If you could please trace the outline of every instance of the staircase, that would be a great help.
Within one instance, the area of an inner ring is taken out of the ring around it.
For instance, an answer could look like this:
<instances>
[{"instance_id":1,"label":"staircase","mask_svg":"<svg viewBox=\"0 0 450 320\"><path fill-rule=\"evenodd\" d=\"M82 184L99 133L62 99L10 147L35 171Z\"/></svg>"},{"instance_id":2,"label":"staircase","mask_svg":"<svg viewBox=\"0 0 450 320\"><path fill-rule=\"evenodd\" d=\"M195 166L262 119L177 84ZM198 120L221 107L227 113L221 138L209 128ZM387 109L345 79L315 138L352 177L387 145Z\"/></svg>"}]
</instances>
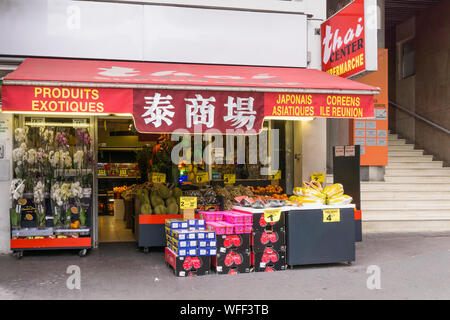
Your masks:
<instances>
[{"instance_id":1,"label":"staircase","mask_svg":"<svg viewBox=\"0 0 450 320\"><path fill-rule=\"evenodd\" d=\"M389 134L388 154L389 158L388 166L385 167L385 182L361 182L361 204L363 227L363 232L437 232L450 231L450 167L443 167L443 161L433 161L433 155L424 155L422 150L414 149L414 145L406 143L405 139L399 139L398 134Z\"/></svg>"}]
</instances>

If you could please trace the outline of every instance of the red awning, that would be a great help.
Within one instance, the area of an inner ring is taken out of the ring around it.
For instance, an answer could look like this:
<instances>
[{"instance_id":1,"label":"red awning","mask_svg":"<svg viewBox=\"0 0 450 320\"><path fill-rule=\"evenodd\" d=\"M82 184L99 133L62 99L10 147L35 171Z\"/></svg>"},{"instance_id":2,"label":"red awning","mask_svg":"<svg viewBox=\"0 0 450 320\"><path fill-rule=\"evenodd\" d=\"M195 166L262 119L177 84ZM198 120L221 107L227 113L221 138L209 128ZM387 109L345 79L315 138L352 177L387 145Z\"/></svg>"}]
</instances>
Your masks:
<instances>
[{"instance_id":1,"label":"red awning","mask_svg":"<svg viewBox=\"0 0 450 320\"><path fill-rule=\"evenodd\" d=\"M222 131L236 129L260 131L264 117L291 119L307 117L356 118L373 118L373 95L380 93L378 88L312 69L232 66L162 63L27 58L16 70L5 77L2 88L2 111L13 112L77 113L98 114L132 114L140 132L172 132L176 129L191 129L196 125L206 129L216 128Z\"/></svg>"}]
</instances>

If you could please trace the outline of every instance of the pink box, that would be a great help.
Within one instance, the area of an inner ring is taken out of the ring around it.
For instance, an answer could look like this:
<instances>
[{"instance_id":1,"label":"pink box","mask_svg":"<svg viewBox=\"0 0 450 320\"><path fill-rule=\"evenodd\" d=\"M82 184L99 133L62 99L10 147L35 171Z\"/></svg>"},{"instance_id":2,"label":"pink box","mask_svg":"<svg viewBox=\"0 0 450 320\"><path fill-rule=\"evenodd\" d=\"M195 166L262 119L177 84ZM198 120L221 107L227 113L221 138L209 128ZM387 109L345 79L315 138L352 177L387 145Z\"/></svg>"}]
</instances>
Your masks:
<instances>
[{"instance_id":1,"label":"pink box","mask_svg":"<svg viewBox=\"0 0 450 320\"><path fill-rule=\"evenodd\" d=\"M243 222L244 224L248 223L252 223L253 221L253 215L250 213L232 212L237 215L241 215L243 218Z\"/></svg>"},{"instance_id":2,"label":"pink box","mask_svg":"<svg viewBox=\"0 0 450 320\"><path fill-rule=\"evenodd\" d=\"M207 221L216 221L216 212L212 211L199 211L200 219Z\"/></svg>"},{"instance_id":3,"label":"pink box","mask_svg":"<svg viewBox=\"0 0 450 320\"><path fill-rule=\"evenodd\" d=\"M252 231L252 225L253 227L252 223L248 223L244 224L244 233L251 233Z\"/></svg>"},{"instance_id":4,"label":"pink box","mask_svg":"<svg viewBox=\"0 0 450 320\"><path fill-rule=\"evenodd\" d=\"M224 221L218 221L217 223L222 225L224 226L226 230L225 229L225 234L231 234L235 233L234 230L235 225Z\"/></svg>"},{"instance_id":5,"label":"pink box","mask_svg":"<svg viewBox=\"0 0 450 320\"><path fill-rule=\"evenodd\" d=\"M237 223L243 223L244 217L241 215L237 213L233 212L227 212L229 213L224 213L224 220L230 223L236 224Z\"/></svg>"},{"instance_id":6,"label":"pink box","mask_svg":"<svg viewBox=\"0 0 450 320\"><path fill-rule=\"evenodd\" d=\"M219 223L219 222L208 221L207 220L206 225L207 230L211 231L215 231L216 235L221 235L226 234L226 226Z\"/></svg>"},{"instance_id":7,"label":"pink box","mask_svg":"<svg viewBox=\"0 0 450 320\"><path fill-rule=\"evenodd\" d=\"M242 223L238 224L234 224L234 230L236 234L240 234L245 233L245 229L244 226L246 226Z\"/></svg>"}]
</instances>

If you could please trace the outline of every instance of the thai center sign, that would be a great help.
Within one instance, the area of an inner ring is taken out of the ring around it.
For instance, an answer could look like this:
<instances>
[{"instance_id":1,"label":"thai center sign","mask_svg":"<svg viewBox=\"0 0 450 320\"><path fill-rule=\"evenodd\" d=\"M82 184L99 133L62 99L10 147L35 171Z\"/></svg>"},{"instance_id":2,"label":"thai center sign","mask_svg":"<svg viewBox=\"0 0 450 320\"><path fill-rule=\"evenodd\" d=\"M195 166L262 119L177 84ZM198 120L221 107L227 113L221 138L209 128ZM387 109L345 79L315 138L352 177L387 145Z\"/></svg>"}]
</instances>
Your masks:
<instances>
[{"instance_id":1,"label":"thai center sign","mask_svg":"<svg viewBox=\"0 0 450 320\"><path fill-rule=\"evenodd\" d=\"M350 78L362 75L368 72L377 71L377 10L376 0L355 0L340 11L321 24L322 56L322 70L331 74L346 78Z\"/></svg>"}]
</instances>

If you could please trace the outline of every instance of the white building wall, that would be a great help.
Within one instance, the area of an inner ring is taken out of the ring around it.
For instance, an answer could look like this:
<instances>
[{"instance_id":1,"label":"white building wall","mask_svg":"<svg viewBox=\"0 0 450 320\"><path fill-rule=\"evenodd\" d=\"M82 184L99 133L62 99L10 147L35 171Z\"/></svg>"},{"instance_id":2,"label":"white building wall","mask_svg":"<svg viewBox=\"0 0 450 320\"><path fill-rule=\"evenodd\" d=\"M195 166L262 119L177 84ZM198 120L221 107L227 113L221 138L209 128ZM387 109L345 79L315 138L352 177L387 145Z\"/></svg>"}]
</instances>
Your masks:
<instances>
[{"instance_id":1,"label":"white building wall","mask_svg":"<svg viewBox=\"0 0 450 320\"><path fill-rule=\"evenodd\" d=\"M0 253L5 253L9 252L10 248L10 217L9 210L11 203L9 193L12 177L12 164L10 161L8 168L10 175L10 180L0 180L0 248ZM9 129L7 133L4 134L0 140L0 144L5 144L5 160L11 160L12 148L12 122L13 116L10 114L4 114L0 113L0 120L4 120L8 121L8 125Z\"/></svg>"},{"instance_id":2,"label":"white building wall","mask_svg":"<svg viewBox=\"0 0 450 320\"><path fill-rule=\"evenodd\" d=\"M127 4L127 9L132 11L131 5L155 4L159 3L167 4L172 3L202 7L228 7L228 9L243 9L249 12L255 11L259 14L263 12L272 12L292 14L304 13L308 15L307 26L307 38L308 68L321 69L320 34L316 34L316 29L320 29L320 23L326 19L326 0L309 0L287 1L265 0L267 1L251 0L244 1L240 0L196 0L176 1L164 0L154 1L134 0ZM304 180L310 172L325 172L326 162L326 128L325 121L317 119L299 126L295 125L295 130L301 131L303 161L302 170ZM0 195L0 253L10 253L10 220L9 211L10 205L9 190L12 179L8 181L0 181L0 190L4 190ZM0 119L8 119L10 124L9 131L9 139L0 142L5 144L7 159L11 159L12 146L12 115L0 113ZM294 43L299 40L296 34L301 34L302 30L295 31L291 28L286 29L286 35L290 34L289 41ZM286 43L279 43L279 52L286 52ZM18 1L5 0L0 4L16 5ZM58 1L48 0L48 6L57 5ZM22 53L6 52L10 55L22 56ZM23 12L22 17L30 16L31 12ZM26 10L31 8L28 4L21 8ZM24 21L21 25L28 25L29 21ZM53 22L62 17L53 17ZM0 50L0 56L7 53ZM121 0L122 4L128 0ZM13 41L20 41L19 37ZM83 2L84 6L89 2ZM293 136L299 136L298 132ZM95 6L100 5L96 2Z\"/></svg>"}]
</instances>

